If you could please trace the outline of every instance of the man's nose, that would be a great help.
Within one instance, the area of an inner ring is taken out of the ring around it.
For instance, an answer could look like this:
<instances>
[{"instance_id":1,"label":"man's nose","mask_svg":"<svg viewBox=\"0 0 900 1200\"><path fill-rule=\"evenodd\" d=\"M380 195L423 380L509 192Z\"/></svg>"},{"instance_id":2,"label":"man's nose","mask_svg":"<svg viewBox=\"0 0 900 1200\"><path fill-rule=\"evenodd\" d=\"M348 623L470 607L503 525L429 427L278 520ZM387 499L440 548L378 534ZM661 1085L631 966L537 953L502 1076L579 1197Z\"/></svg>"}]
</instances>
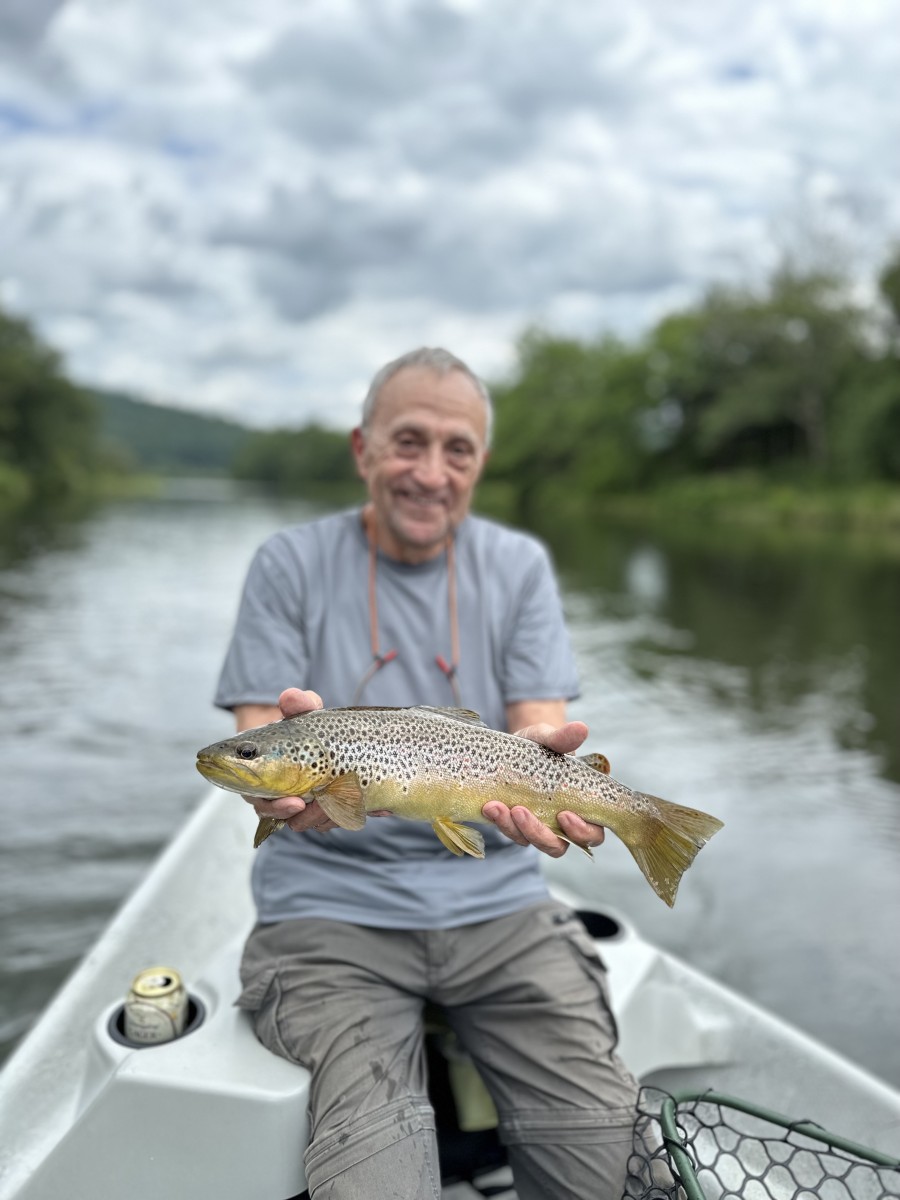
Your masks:
<instances>
[{"instance_id":1,"label":"man's nose","mask_svg":"<svg viewBox=\"0 0 900 1200\"><path fill-rule=\"evenodd\" d=\"M444 485L447 476L446 463L440 446L436 444L425 447L416 460L415 471L415 479L421 486L436 489Z\"/></svg>"}]
</instances>

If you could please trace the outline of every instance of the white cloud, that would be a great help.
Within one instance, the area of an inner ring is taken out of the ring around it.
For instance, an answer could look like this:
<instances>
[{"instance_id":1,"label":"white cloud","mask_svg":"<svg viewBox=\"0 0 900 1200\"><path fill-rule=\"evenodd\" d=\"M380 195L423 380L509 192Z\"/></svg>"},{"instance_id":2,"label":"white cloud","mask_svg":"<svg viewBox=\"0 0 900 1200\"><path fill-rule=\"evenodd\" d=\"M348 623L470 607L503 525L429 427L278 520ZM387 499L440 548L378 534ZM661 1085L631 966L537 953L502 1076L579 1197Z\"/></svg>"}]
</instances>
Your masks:
<instances>
[{"instance_id":1,"label":"white cloud","mask_svg":"<svg viewBox=\"0 0 900 1200\"><path fill-rule=\"evenodd\" d=\"M516 334L534 322L583 337L609 329L630 335L719 278L759 279L811 230L818 243L832 237L864 277L900 230L900 28L892 0L800 0L673 4L647 0L617 7L568 0L502 1L490 6L422 0L294 0L218 1L0 0L2 175L0 179L0 295L64 350L72 371L84 380L267 423L320 419L349 425L369 375L386 359L416 344L446 344L490 377L509 370Z\"/></svg>"}]
</instances>

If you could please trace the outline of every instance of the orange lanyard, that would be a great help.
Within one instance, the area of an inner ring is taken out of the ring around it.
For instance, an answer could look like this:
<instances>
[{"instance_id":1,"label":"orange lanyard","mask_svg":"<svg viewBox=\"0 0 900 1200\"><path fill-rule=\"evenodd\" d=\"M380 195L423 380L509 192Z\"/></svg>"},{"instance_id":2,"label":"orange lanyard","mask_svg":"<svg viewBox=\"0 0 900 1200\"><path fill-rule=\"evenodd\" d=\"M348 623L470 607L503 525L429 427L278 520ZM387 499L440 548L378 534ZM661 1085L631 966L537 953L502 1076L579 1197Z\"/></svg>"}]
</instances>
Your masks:
<instances>
[{"instance_id":1,"label":"orange lanyard","mask_svg":"<svg viewBox=\"0 0 900 1200\"><path fill-rule=\"evenodd\" d=\"M368 602L372 661L356 688L352 703L357 705L365 688L379 670L398 657L399 651L393 648L382 655L379 646L379 631L377 607L377 550L372 507L368 506L363 510L362 519L368 542ZM448 589L448 607L451 643L451 663L447 662L443 655L438 654L435 658L436 664L449 682L456 706L462 706L457 676L460 657L455 554L455 539L452 532L448 535L446 546Z\"/></svg>"}]
</instances>

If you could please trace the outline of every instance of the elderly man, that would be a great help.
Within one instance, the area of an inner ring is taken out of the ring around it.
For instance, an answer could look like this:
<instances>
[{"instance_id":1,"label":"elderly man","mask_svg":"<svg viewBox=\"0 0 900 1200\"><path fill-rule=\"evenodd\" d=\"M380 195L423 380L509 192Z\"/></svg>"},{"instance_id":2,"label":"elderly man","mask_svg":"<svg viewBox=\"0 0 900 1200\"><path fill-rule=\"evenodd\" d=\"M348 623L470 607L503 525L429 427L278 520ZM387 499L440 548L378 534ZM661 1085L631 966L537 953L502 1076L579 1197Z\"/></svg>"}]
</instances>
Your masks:
<instances>
[{"instance_id":1,"label":"elderly man","mask_svg":"<svg viewBox=\"0 0 900 1200\"><path fill-rule=\"evenodd\" d=\"M336 829L312 797L253 801L259 815L287 820L287 828L262 843L252 875L259 920L244 949L242 1006L253 1012L258 1036L272 1050L311 1069L311 1136L306 1159L311 1197L423 1200L441 1196L438 1159L422 1054L424 1003L436 1004L475 1062L495 1104L520 1200L619 1196L633 1123L636 1083L618 1060L602 965L576 916L549 898L539 867L540 852L559 857L568 845L524 808L487 803L486 859L452 856L424 824L382 816L357 833ZM280 532L263 544L251 566L215 701L235 712L239 731L321 705L466 705L490 724L532 737L561 752L577 749L587 733L582 723L566 723L566 702L577 693L577 679L552 568L536 539L469 514L473 492L487 458L492 414L487 389L463 362L443 350L421 349L388 364L373 379L351 447L370 497L366 506ZM572 843L599 845L604 830L564 812L558 822Z\"/></svg>"}]
</instances>

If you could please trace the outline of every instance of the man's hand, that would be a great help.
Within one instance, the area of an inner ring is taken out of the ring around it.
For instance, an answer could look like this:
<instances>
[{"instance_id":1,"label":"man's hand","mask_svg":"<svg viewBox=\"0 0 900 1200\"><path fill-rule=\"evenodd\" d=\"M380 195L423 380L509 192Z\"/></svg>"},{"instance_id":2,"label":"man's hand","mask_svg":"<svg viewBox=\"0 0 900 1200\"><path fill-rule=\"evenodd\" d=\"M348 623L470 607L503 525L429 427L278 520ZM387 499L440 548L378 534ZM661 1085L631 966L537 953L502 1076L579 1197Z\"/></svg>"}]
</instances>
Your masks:
<instances>
[{"instance_id":1,"label":"man's hand","mask_svg":"<svg viewBox=\"0 0 900 1200\"><path fill-rule=\"evenodd\" d=\"M244 796L245 800L252 805L259 817L269 817L286 821L288 827L296 831L307 831L324 832L337 827L327 816L314 799L296 796L273 799L249 796ZM323 700L316 692L291 688L284 691L279 698L278 706L281 717L286 718L323 708ZM271 719L277 719L273 711Z\"/></svg>"},{"instance_id":2,"label":"man's hand","mask_svg":"<svg viewBox=\"0 0 900 1200\"><path fill-rule=\"evenodd\" d=\"M524 806L515 806L511 809L500 801L490 801L482 808L482 814L510 839L522 845L530 844L552 857L558 858L567 852L569 843L559 837ZM588 729L584 723L575 721L556 728L548 724L531 725L518 731L516 735L532 739L560 753L570 753L578 749L587 737ZM583 846L598 846L603 842L605 834L603 827L585 821L571 811L562 811L556 816L560 826L570 841Z\"/></svg>"}]
</instances>

